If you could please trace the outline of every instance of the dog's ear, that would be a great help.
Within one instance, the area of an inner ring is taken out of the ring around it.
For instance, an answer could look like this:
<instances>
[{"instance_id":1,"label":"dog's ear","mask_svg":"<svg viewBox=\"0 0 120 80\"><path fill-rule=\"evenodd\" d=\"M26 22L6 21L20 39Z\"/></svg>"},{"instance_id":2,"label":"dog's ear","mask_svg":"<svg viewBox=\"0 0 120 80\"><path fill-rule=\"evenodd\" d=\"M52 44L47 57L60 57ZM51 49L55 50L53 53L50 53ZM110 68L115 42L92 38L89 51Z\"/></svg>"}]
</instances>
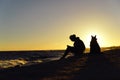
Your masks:
<instances>
[{"instance_id":1,"label":"dog's ear","mask_svg":"<svg viewBox=\"0 0 120 80\"><path fill-rule=\"evenodd\" d=\"M92 34L91 37L93 38Z\"/></svg>"},{"instance_id":2,"label":"dog's ear","mask_svg":"<svg viewBox=\"0 0 120 80\"><path fill-rule=\"evenodd\" d=\"M95 37L96 39L96 34Z\"/></svg>"}]
</instances>

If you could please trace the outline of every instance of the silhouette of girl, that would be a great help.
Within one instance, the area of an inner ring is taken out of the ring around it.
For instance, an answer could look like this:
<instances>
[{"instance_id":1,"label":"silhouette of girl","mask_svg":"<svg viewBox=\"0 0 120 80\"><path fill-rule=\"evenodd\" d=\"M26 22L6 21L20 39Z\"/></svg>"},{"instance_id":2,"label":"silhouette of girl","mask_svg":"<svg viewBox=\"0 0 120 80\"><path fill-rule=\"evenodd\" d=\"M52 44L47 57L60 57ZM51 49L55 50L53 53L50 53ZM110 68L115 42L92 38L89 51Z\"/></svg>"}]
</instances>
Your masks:
<instances>
[{"instance_id":1,"label":"silhouette of girl","mask_svg":"<svg viewBox=\"0 0 120 80\"><path fill-rule=\"evenodd\" d=\"M73 53L74 56L80 56L82 53L83 55L83 53L85 50L85 46L82 40L81 41L79 37L75 37L77 36L74 34L73 35L69 35L71 36L69 37L71 41L73 41L74 42L73 47L68 45L67 44L67 49L66 49L64 54L61 58L61 59L65 58L65 57L69 52Z\"/></svg>"}]
</instances>

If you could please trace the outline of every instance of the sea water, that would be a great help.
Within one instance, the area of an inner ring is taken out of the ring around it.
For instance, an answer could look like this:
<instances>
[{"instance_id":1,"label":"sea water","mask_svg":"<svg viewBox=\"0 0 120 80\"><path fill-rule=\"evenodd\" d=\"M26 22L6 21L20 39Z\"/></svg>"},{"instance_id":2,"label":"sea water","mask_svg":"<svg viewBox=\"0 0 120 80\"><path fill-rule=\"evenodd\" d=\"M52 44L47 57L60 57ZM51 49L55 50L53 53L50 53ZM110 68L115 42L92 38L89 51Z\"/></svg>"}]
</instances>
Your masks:
<instances>
[{"instance_id":1,"label":"sea water","mask_svg":"<svg viewBox=\"0 0 120 80\"><path fill-rule=\"evenodd\" d=\"M35 64L38 64L51 61L55 60L59 60L62 55L64 54L64 50L42 50L38 51L0 51L0 69L12 67L19 66L27 66ZM85 53L88 53L89 51L89 49L86 49ZM73 54L70 54L67 56L71 56Z\"/></svg>"},{"instance_id":2,"label":"sea water","mask_svg":"<svg viewBox=\"0 0 120 80\"><path fill-rule=\"evenodd\" d=\"M9 67L22 66L27 66L35 64L39 64L44 62L53 61L51 60L56 60L61 59L59 58L63 55L64 51L62 50L48 50L50 51L46 50L48 51L6 51L0 52L0 69L9 68Z\"/></svg>"}]
</instances>

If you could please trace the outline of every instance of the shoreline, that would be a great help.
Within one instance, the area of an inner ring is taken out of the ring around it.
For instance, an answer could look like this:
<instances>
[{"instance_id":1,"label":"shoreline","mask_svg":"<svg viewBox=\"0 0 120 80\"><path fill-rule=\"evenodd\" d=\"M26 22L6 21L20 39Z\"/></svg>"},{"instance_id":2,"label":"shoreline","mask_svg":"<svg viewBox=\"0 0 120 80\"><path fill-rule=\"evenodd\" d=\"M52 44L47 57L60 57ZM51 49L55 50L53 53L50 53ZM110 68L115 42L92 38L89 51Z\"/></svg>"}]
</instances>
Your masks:
<instances>
[{"instance_id":1,"label":"shoreline","mask_svg":"<svg viewBox=\"0 0 120 80\"><path fill-rule=\"evenodd\" d=\"M34 65L23 67L16 66L15 68L8 69L1 71L0 69L0 79L5 80L77 80L81 79L88 80L86 79L100 80L104 80L102 79L109 80L119 80L120 78L119 73L120 75L120 63L119 65L120 57L120 53L119 55L120 50L112 50L104 52L106 54L94 55L84 55L79 58L71 57L66 59L60 60L56 60L44 63L42 63Z\"/></svg>"}]
</instances>

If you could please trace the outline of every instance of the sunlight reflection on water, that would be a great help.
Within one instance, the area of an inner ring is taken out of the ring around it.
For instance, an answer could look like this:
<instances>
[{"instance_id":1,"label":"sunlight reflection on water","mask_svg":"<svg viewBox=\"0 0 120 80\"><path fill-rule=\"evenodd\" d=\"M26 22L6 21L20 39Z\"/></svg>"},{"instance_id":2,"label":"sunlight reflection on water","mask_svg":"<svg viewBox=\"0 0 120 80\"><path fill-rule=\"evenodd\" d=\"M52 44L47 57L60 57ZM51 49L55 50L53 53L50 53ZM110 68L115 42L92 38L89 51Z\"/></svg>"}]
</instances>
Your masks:
<instances>
[{"instance_id":1,"label":"sunlight reflection on water","mask_svg":"<svg viewBox=\"0 0 120 80\"><path fill-rule=\"evenodd\" d=\"M0 60L0 68L3 69L1 68L6 68L13 67L18 65L21 66L26 65L30 65L36 63L41 63L42 61L41 60L27 61L23 59L16 59L14 60Z\"/></svg>"},{"instance_id":2,"label":"sunlight reflection on water","mask_svg":"<svg viewBox=\"0 0 120 80\"><path fill-rule=\"evenodd\" d=\"M11 52L7 53L1 53L0 56L0 69L12 67L19 66L27 66L35 64L38 64L43 62L47 62L55 60L58 60L61 56L62 54L63 56L63 53L58 51L57 52L55 51L44 51L38 52L32 51L34 52L13 52L9 53Z\"/></svg>"}]
</instances>

